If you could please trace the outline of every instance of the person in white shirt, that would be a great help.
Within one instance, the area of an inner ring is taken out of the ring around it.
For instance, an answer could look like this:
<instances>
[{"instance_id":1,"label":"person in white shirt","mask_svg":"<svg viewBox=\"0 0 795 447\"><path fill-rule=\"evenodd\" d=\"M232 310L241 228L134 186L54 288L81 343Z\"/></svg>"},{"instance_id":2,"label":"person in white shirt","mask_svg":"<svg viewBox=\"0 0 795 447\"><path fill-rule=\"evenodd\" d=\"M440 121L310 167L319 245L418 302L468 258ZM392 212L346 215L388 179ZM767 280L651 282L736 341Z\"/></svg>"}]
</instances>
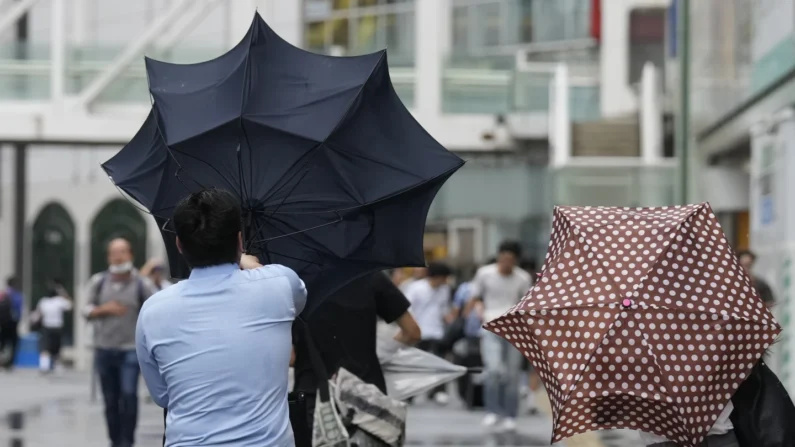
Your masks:
<instances>
[{"instance_id":1,"label":"person in white shirt","mask_svg":"<svg viewBox=\"0 0 795 447\"><path fill-rule=\"evenodd\" d=\"M64 314L72 309L73 305L69 293L55 280L47 296L43 297L38 302L34 318L40 323L40 360L39 364L41 372L49 372L55 369L57 365L61 348L64 323Z\"/></svg>"},{"instance_id":2,"label":"person in white shirt","mask_svg":"<svg viewBox=\"0 0 795 447\"><path fill-rule=\"evenodd\" d=\"M450 313L451 289L448 282L452 270L445 264L432 263L427 268L425 277L414 281L407 287L404 293L410 304L409 310L420 328L422 338L416 347L441 357L444 355L441 343L445 332L446 319ZM430 391L430 396L438 403L444 405L449 401L449 397L445 391L444 385Z\"/></svg>"},{"instance_id":3,"label":"person in white shirt","mask_svg":"<svg viewBox=\"0 0 795 447\"><path fill-rule=\"evenodd\" d=\"M521 353L508 342L493 333L483 330L481 337L481 354L485 373L484 400L487 413L482 424L488 428L495 427L499 422L501 430L512 431L516 430L516 418L518 411L521 371L524 359ZM481 267L477 272L472 282L471 290L472 298L467 305L465 315L476 309L476 303L482 303L483 321L487 322L501 316L518 303L531 287L532 281L530 274L516 266L521 256L521 246L515 242L503 242L499 248L496 263Z\"/></svg>"},{"instance_id":4,"label":"person in white shirt","mask_svg":"<svg viewBox=\"0 0 795 447\"><path fill-rule=\"evenodd\" d=\"M404 296L411 285L415 282L425 278L427 275L427 267L413 267L409 277L401 281L398 287L403 294L404 292Z\"/></svg>"}]
</instances>

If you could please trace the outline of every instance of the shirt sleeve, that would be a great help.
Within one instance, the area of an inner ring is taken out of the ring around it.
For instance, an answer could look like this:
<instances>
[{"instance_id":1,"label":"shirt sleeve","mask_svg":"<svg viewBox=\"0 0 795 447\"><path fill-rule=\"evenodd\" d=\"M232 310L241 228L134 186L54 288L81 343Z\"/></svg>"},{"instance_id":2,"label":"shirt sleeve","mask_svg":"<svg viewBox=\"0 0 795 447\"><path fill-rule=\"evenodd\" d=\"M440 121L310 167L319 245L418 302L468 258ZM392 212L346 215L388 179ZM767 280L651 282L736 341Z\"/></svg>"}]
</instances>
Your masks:
<instances>
[{"instance_id":1,"label":"shirt sleeve","mask_svg":"<svg viewBox=\"0 0 795 447\"><path fill-rule=\"evenodd\" d=\"M282 275L288 280L290 286L295 313L296 316L300 314L303 310L305 308L307 296L307 290L304 283L300 278L295 271L288 267L279 264L277 267Z\"/></svg>"},{"instance_id":2,"label":"shirt sleeve","mask_svg":"<svg viewBox=\"0 0 795 447\"><path fill-rule=\"evenodd\" d=\"M373 285L376 309L377 316L386 322L391 323L395 321L408 311L410 304L407 298L392 282L387 276L380 272L373 274Z\"/></svg>"},{"instance_id":3,"label":"shirt sleeve","mask_svg":"<svg viewBox=\"0 0 795 447\"><path fill-rule=\"evenodd\" d=\"M73 309L73 305L71 301L63 297L59 297L59 300L64 311L69 311Z\"/></svg>"},{"instance_id":4,"label":"shirt sleeve","mask_svg":"<svg viewBox=\"0 0 795 447\"><path fill-rule=\"evenodd\" d=\"M469 289L470 298L478 298L482 299L485 288L485 281L484 275L480 269L478 271L473 279L470 284Z\"/></svg>"},{"instance_id":5,"label":"shirt sleeve","mask_svg":"<svg viewBox=\"0 0 795 447\"><path fill-rule=\"evenodd\" d=\"M158 366L147 345L145 331L143 322L145 318L139 317L136 329L136 351L138 360L141 370L141 372L153 401L159 406L167 409L169 401L166 384L160 373Z\"/></svg>"}]
</instances>

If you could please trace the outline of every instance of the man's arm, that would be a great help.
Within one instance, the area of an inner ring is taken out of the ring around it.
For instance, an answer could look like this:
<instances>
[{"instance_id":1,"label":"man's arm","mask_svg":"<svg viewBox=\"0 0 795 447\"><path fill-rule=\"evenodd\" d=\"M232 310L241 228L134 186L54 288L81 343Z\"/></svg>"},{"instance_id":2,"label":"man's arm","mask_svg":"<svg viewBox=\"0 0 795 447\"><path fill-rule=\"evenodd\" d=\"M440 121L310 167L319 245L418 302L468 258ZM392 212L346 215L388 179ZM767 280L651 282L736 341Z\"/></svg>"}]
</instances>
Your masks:
<instances>
[{"instance_id":1,"label":"man's arm","mask_svg":"<svg viewBox=\"0 0 795 447\"><path fill-rule=\"evenodd\" d=\"M111 316L121 316L127 312L127 307L115 301L110 301L100 305L99 300L100 290L98 290L103 277L101 272L90 279L87 292L90 294L89 303L83 309L83 315L89 320Z\"/></svg>"},{"instance_id":2,"label":"man's arm","mask_svg":"<svg viewBox=\"0 0 795 447\"><path fill-rule=\"evenodd\" d=\"M421 339L421 330L412 315L407 311L395 321L401 330L395 335L394 339L403 344L411 346L417 344Z\"/></svg>"},{"instance_id":3,"label":"man's arm","mask_svg":"<svg viewBox=\"0 0 795 447\"><path fill-rule=\"evenodd\" d=\"M147 345L144 326L144 319L142 314L138 320L136 330L136 352L141 371L150 394L154 402L159 406L167 409L169 400L167 392L167 386L159 371L156 361L150 352Z\"/></svg>"},{"instance_id":4,"label":"man's arm","mask_svg":"<svg viewBox=\"0 0 795 447\"><path fill-rule=\"evenodd\" d=\"M289 282L292 294L294 307L295 307L295 315L298 316L305 308L307 300L307 290L304 283L293 270L285 266L278 266L283 270L282 272Z\"/></svg>"},{"instance_id":5,"label":"man's arm","mask_svg":"<svg viewBox=\"0 0 795 447\"><path fill-rule=\"evenodd\" d=\"M373 274L372 280L373 294L375 298L376 312L378 317L389 323L396 322L400 329L393 339L407 345L413 345L417 343L421 340L421 331L414 318L408 310L410 306L410 302L407 298L400 290L387 276L380 272Z\"/></svg>"}]
</instances>

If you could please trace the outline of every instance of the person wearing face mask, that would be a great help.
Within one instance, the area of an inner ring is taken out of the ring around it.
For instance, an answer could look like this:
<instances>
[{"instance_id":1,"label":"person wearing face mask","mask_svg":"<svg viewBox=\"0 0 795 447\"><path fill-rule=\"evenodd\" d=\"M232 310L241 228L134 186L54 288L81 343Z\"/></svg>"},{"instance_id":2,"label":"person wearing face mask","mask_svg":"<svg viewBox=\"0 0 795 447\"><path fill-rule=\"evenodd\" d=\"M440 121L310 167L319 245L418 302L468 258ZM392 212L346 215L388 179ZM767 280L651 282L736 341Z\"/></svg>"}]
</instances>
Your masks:
<instances>
[{"instance_id":1,"label":"person wearing face mask","mask_svg":"<svg viewBox=\"0 0 795 447\"><path fill-rule=\"evenodd\" d=\"M89 303L84 310L84 315L94 326L95 369L98 375L104 400L107 429L112 447L132 447L137 423L138 403L138 386L140 369L136 353L135 331L139 312L143 302L155 292L155 288L147 278L140 275L133 265L133 254L130 242L122 238L115 238L107 245L108 269L93 276L89 283Z\"/></svg>"}]
</instances>

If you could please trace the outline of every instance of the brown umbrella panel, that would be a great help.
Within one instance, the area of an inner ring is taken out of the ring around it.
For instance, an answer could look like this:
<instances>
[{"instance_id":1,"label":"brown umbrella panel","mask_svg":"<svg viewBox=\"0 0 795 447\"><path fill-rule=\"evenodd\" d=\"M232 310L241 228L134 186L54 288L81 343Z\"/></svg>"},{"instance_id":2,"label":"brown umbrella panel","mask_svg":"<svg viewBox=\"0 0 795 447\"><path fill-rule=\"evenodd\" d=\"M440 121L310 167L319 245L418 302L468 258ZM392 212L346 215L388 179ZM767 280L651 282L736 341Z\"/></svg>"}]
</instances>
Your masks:
<instances>
[{"instance_id":1,"label":"brown umbrella panel","mask_svg":"<svg viewBox=\"0 0 795 447\"><path fill-rule=\"evenodd\" d=\"M738 261L708 203L688 206L655 208L555 207L552 237L539 281L513 310L485 325L486 329L508 340L530 360L546 386L553 409L553 442L587 431L620 428L638 430L656 434L682 445L696 445L703 440L742 381L782 330L751 285L750 278Z\"/></svg>"}]
</instances>

